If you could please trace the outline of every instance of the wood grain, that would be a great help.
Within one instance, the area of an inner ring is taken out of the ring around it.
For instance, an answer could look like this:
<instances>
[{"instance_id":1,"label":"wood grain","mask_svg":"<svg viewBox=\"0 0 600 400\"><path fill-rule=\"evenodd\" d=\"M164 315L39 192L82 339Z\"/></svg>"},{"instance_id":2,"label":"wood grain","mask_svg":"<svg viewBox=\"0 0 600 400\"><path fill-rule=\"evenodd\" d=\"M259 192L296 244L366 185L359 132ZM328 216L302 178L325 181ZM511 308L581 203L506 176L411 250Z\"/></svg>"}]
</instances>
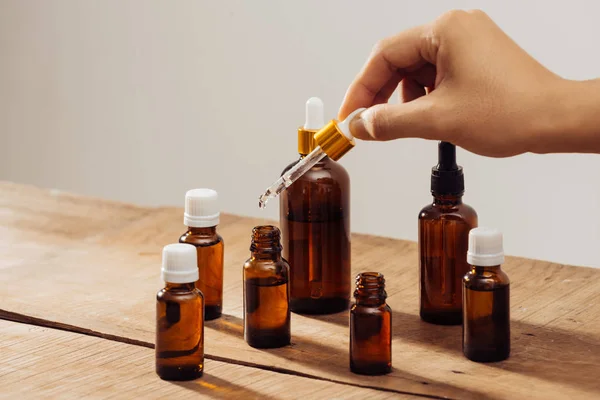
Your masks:
<instances>
[{"instance_id":1,"label":"wood grain","mask_svg":"<svg viewBox=\"0 0 600 400\"><path fill-rule=\"evenodd\" d=\"M348 313L317 317L292 315L292 347L266 351L249 348L242 339L242 303L241 266L248 256L249 236L252 227L265 221L223 214L219 230L225 241L224 318L206 323L206 352L213 357L340 382L412 393L453 398L587 398L600 396L600 270L509 257L504 267L511 279L511 301L512 355L506 362L480 365L466 360L461 353L461 328L429 325L418 318L417 248L415 243L365 235L352 235L352 273L374 269L386 275L388 302L393 310L393 373L383 377L362 377L348 372ZM0 186L0 246L3 256L0 262L0 280L10 283L0 287L0 314L29 316L149 344L154 341L154 294L159 288L160 251L163 245L176 241L183 230L181 208L146 208L50 191L3 182Z\"/></svg>"},{"instance_id":2,"label":"wood grain","mask_svg":"<svg viewBox=\"0 0 600 400\"><path fill-rule=\"evenodd\" d=\"M259 369L209 360L205 364L206 371L201 379L185 382L168 382L160 380L154 371L154 351L144 347L116 342L69 332L5 321L0 321L0 398L50 398L73 399L87 398L92 399L160 399L169 398L184 399L188 398L245 399L279 399L314 398L315 394L323 398L364 399L416 398L411 396L360 388L294 376L284 375Z\"/></svg>"}]
</instances>

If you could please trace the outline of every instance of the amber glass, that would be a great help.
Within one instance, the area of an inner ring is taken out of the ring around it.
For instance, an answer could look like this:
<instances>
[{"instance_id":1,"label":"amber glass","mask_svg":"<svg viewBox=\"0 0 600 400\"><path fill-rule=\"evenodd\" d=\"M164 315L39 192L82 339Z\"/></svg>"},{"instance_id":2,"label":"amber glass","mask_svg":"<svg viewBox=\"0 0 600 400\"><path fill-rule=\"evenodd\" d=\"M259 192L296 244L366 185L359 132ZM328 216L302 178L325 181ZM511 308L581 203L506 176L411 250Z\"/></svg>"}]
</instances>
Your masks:
<instances>
[{"instance_id":1,"label":"amber glass","mask_svg":"<svg viewBox=\"0 0 600 400\"><path fill-rule=\"evenodd\" d=\"M463 318L463 352L467 358L474 361L485 362L500 361L508 358L510 351L510 311L509 290L510 284L508 276L501 270L500 266L490 267L473 266L463 279L463 301L464 305Z\"/></svg>"},{"instance_id":2,"label":"amber glass","mask_svg":"<svg viewBox=\"0 0 600 400\"><path fill-rule=\"evenodd\" d=\"M202 376L204 363L204 325L203 321L204 303L202 294L193 283L179 284L167 283L165 288L159 291L157 295L156 332L156 372L163 380L190 380Z\"/></svg>"},{"instance_id":3,"label":"amber glass","mask_svg":"<svg viewBox=\"0 0 600 400\"><path fill-rule=\"evenodd\" d=\"M475 210L462 202L462 196L434 196L434 203L427 206L419 213L420 303L420 315L423 320L431 323L447 325L459 325L462 321L462 278L470 270L466 260L468 246L468 235L470 230L477 227L478 219Z\"/></svg>"},{"instance_id":4,"label":"amber glass","mask_svg":"<svg viewBox=\"0 0 600 400\"><path fill-rule=\"evenodd\" d=\"M292 312L311 314L322 314L342 311L348 308L351 288L350 251L350 183L348 174L341 165L326 157L307 172L280 195L280 224L282 232L283 255L290 265L290 304ZM295 164L291 163L284 172Z\"/></svg>"},{"instance_id":5,"label":"amber glass","mask_svg":"<svg viewBox=\"0 0 600 400\"><path fill-rule=\"evenodd\" d=\"M216 227L206 227L198 228L190 227L187 232L180 237L179 242L194 245L197 250L197 258L199 273L199 278L195 285L203 293L205 304L205 320L212 320L220 317L222 312L223 294L224 243L222 237L216 233Z\"/></svg>"},{"instance_id":6,"label":"amber glass","mask_svg":"<svg viewBox=\"0 0 600 400\"><path fill-rule=\"evenodd\" d=\"M273 226L258 226L253 229L251 245L251 256L245 263L243 269L244 293L244 334L246 342L251 346L257 348L271 348L280 347L290 344L289 272L289 265L281 255L280 232L278 228Z\"/></svg>"},{"instance_id":7,"label":"amber glass","mask_svg":"<svg viewBox=\"0 0 600 400\"><path fill-rule=\"evenodd\" d=\"M352 307L350 313L350 368L353 373L368 375L379 375L389 373L391 369L391 338L392 314L391 309L386 303L385 280L382 274L374 272L360 273L356 278L356 288L354 295L356 302Z\"/></svg>"}]
</instances>

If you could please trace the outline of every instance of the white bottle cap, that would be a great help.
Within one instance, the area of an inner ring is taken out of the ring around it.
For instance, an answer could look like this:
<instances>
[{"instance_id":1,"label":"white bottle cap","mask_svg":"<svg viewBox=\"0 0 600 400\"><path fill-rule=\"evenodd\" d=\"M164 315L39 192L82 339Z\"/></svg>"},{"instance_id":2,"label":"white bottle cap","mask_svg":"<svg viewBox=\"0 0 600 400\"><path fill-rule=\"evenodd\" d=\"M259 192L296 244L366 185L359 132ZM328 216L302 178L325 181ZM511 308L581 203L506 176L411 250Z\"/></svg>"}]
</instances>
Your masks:
<instances>
[{"instance_id":1,"label":"white bottle cap","mask_svg":"<svg viewBox=\"0 0 600 400\"><path fill-rule=\"evenodd\" d=\"M306 130L318 130L322 128L325 124L324 119L324 103L320 98L312 97L307 100L305 107L305 123L303 127Z\"/></svg>"},{"instance_id":2,"label":"white bottle cap","mask_svg":"<svg viewBox=\"0 0 600 400\"><path fill-rule=\"evenodd\" d=\"M504 263L503 240L502 234L499 230L491 228L480 227L472 229L469 233L469 246L467 254L467 261L470 265L479 266L496 266Z\"/></svg>"},{"instance_id":3,"label":"white bottle cap","mask_svg":"<svg viewBox=\"0 0 600 400\"><path fill-rule=\"evenodd\" d=\"M350 124L351 121L358 115L366 109L367 108L359 108L347 116L343 121L339 122L337 126L339 131L349 140L353 140L353 136L351 133L349 128Z\"/></svg>"},{"instance_id":4,"label":"white bottle cap","mask_svg":"<svg viewBox=\"0 0 600 400\"><path fill-rule=\"evenodd\" d=\"M219 218L220 214L218 200L218 196L217 192L211 189L207 189L203 188L190 190L186 193L185 202L184 225L191 227L212 227L219 224Z\"/></svg>"},{"instance_id":5,"label":"white bottle cap","mask_svg":"<svg viewBox=\"0 0 600 400\"><path fill-rule=\"evenodd\" d=\"M161 274L164 281L170 283L189 283L196 282L199 277L197 262L197 253L196 248L192 245L179 243L177 244L169 244L163 248Z\"/></svg>"}]
</instances>

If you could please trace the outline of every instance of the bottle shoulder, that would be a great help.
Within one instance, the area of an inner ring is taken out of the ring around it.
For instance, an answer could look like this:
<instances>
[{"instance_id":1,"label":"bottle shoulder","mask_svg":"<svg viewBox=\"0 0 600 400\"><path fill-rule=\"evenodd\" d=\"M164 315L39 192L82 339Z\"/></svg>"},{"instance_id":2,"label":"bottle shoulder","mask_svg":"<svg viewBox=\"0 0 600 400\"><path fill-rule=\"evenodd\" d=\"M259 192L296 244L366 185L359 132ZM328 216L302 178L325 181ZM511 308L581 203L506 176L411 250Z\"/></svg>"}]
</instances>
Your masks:
<instances>
[{"instance_id":1,"label":"bottle shoulder","mask_svg":"<svg viewBox=\"0 0 600 400\"><path fill-rule=\"evenodd\" d=\"M266 260L256 259L251 257L243 264L243 270L245 278L258 277L266 278L267 277L278 276L287 278L289 275L290 267L287 261L282 258L278 260Z\"/></svg>"},{"instance_id":2,"label":"bottle shoulder","mask_svg":"<svg viewBox=\"0 0 600 400\"><path fill-rule=\"evenodd\" d=\"M202 300L204 296L200 290L196 288L192 290L168 290L167 288L163 288L157 292L157 301L162 302L172 302L181 303L199 300Z\"/></svg>"},{"instance_id":3,"label":"bottle shoulder","mask_svg":"<svg viewBox=\"0 0 600 400\"><path fill-rule=\"evenodd\" d=\"M465 203L462 203L459 207L459 209L462 215L464 215L470 217L472 216L476 218L478 217L478 215L475 209L471 206Z\"/></svg>"},{"instance_id":4,"label":"bottle shoulder","mask_svg":"<svg viewBox=\"0 0 600 400\"><path fill-rule=\"evenodd\" d=\"M476 226L478 217L476 211L470 205L463 203L454 205L446 206L447 205L441 206L434 204L429 204L422 208L418 217L421 220L430 220L445 219L464 220L469 222Z\"/></svg>"},{"instance_id":5,"label":"bottle shoulder","mask_svg":"<svg viewBox=\"0 0 600 400\"><path fill-rule=\"evenodd\" d=\"M290 268L289 264L283 257L279 260L273 261L275 260L263 260L257 259L250 257L252 258L247 259L243 266L244 269L263 269L284 268L288 269Z\"/></svg>"},{"instance_id":6,"label":"bottle shoulder","mask_svg":"<svg viewBox=\"0 0 600 400\"><path fill-rule=\"evenodd\" d=\"M189 231L187 231L181 235L179 239L179 243L183 243L190 244L200 247L215 246L223 246L224 242L223 238L217 233L209 236L205 235L198 235L193 233Z\"/></svg>"},{"instance_id":7,"label":"bottle shoulder","mask_svg":"<svg viewBox=\"0 0 600 400\"><path fill-rule=\"evenodd\" d=\"M280 176L284 174L290 169L296 165L301 159L297 159L286 166L282 171L280 175Z\"/></svg>"},{"instance_id":8,"label":"bottle shoulder","mask_svg":"<svg viewBox=\"0 0 600 400\"><path fill-rule=\"evenodd\" d=\"M483 271L477 271L472 269L463 277L463 281L466 288L477 290L491 290L510 285L510 280L507 274L499 267L496 268L487 268Z\"/></svg>"},{"instance_id":9,"label":"bottle shoulder","mask_svg":"<svg viewBox=\"0 0 600 400\"><path fill-rule=\"evenodd\" d=\"M309 184L313 183L322 184L347 186L349 183L349 174L343 166L330 158L326 157L306 172L305 174L298 178L292 186L296 185L297 186L304 184ZM282 175L302 160L301 158L289 164L282 172Z\"/></svg>"},{"instance_id":10,"label":"bottle shoulder","mask_svg":"<svg viewBox=\"0 0 600 400\"><path fill-rule=\"evenodd\" d=\"M378 314L384 314L391 313L391 309L387 303L380 304L376 305L369 305L354 303L349 311L354 314L371 314L369 315Z\"/></svg>"}]
</instances>

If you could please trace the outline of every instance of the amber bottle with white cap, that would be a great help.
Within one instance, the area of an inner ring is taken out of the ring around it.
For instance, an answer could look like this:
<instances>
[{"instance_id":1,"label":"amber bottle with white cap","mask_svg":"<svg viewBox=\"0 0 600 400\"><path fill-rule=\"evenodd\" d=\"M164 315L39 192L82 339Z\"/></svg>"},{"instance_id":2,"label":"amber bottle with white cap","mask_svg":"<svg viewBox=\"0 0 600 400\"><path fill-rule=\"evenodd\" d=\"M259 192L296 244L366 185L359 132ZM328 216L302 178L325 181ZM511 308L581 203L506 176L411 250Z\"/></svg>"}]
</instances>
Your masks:
<instances>
[{"instance_id":1,"label":"amber bottle with white cap","mask_svg":"<svg viewBox=\"0 0 600 400\"><path fill-rule=\"evenodd\" d=\"M196 247L197 255L197 266L199 274L196 285L203 294L205 301L205 320L212 320L220 317L222 312L223 296L224 243L222 238L217 232L216 228L219 223L220 215L217 192L211 189L192 189L186 193L185 202L184 224L189 228L180 238L178 242L190 244Z\"/></svg>"},{"instance_id":2,"label":"amber bottle with white cap","mask_svg":"<svg viewBox=\"0 0 600 400\"><path fill-rule=\"evenodd\" d=\"M494 229L480 227L469 231L469 246L467 256L467 261L471 266L471 270L463 277L463 354L471 360L482 362L500 361L508 358L510 351L510 306L509 293L510 281L505 272L500 268L504 260L502 232Z\"/></svg>"},{"instance_id":3,"label":"amber bottle with white cap","mask_svg":"<svg viewBox=\"0 0 600 400\"><path fill-rule=\"evenodd\" d=\"M204 325L203 321L204 301L202 294L195 286L194 282L198 279L198 270L196 264L196 251L193 246L186 244L172 244L164 247L161 274L166 286L157 293L156 312L156 340L155 344L156 362L156 373L164 380L190 380L202 376L204 365Z\"/></svg>"},{"instance_id":4,"label":"amber bottle with white cap","mask_svg":"<svg viewBox=\"0 0 600 400\"><path fill-rule=\"evenodd\" d=\"M308 170L283 192L280 197L280 224L282 235L283 256L290 265L290 309L296 313L319 314L338 312L348 308L351 288L350 253L350 182L348 173L340 164L326 156ZM313 135L324 126L323 103L319 98L312 97L306 102L306 120L304 126L298 129L298 152L301 158L287 166L282 175L292 168L314 150L317 145Z\"/></svg>"}]
</instances>

